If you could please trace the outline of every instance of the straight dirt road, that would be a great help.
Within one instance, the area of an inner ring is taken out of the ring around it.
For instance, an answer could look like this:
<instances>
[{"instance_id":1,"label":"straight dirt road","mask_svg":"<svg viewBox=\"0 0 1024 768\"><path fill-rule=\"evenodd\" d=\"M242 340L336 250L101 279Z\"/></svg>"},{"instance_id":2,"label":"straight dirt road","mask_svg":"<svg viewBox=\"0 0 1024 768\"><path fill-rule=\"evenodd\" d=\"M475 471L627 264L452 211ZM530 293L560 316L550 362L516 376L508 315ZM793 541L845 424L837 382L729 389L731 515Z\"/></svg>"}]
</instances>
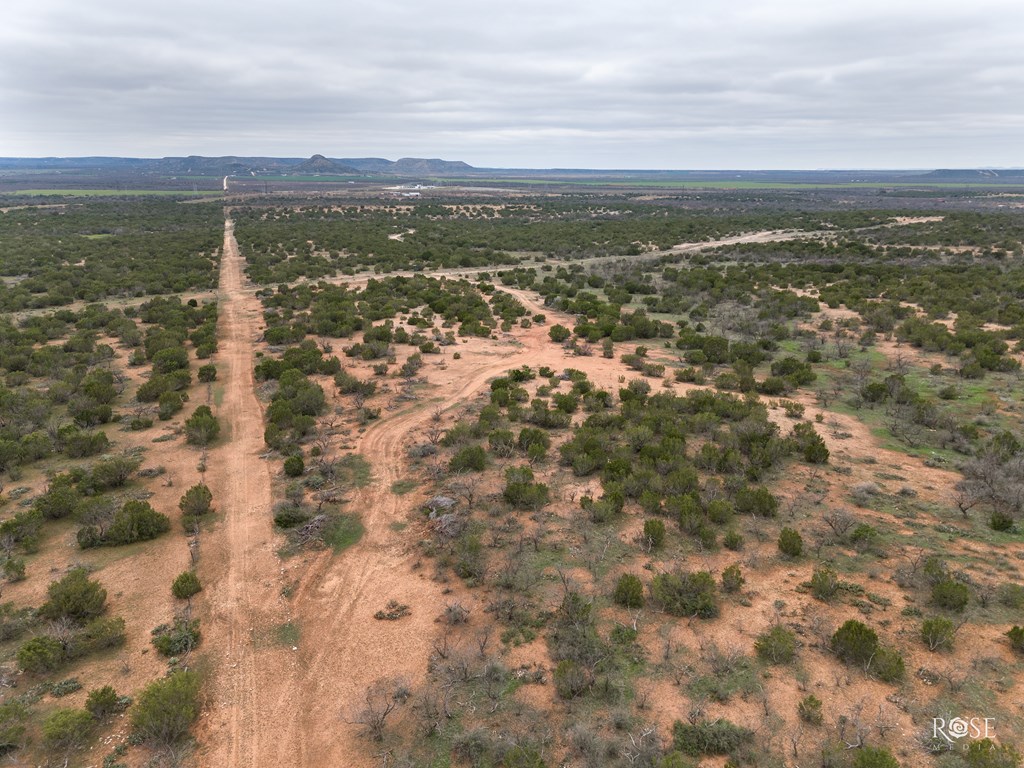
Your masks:
<instances>
[{"instance_id":1,"label":"straight dirt road","mask_svg":"<svg viewBox=\"0 0 1024 768\"><path fill-rule=\"evenodd\" d=\"M266 728L270 718L263 679L268 672L257 652L254 629L276 618L272 581L279 567L273 551L270 525L271 479L267 463L258 457L263 448L262 408L254 389L254 343L259 334L261 312L258 300L244 289L243 262L234 239L233 222L226 220L219 289L219 375L223 396L216 413L222 424L222 441L209 452L207 482L213 493L215 509L222 515L222 522L203 538L199 572L205 587L202 601L207 612L201 625L211 664L210 696L200 737L201 749L199 764L214 766L252 766L266 764L259 758L261 741L272 737Z\"/></svg>"}]
</instances>

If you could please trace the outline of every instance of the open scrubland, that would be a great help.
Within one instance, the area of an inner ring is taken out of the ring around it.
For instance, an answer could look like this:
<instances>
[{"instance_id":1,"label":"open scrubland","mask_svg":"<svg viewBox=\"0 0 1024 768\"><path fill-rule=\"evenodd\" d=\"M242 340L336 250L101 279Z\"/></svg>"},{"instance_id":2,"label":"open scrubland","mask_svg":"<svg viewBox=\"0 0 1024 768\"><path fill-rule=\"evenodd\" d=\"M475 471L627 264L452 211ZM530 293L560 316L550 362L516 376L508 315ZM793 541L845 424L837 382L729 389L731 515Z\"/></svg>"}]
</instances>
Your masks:
<instances>
[{"instance_id":1,"label":"open scrubland","mask_svg":"<svg viewBox=\"0 0 1024 768\"><path fill-rule=\"evenodd\" d=\"M1008 189L572 190L429 189L415 199L368 187L343 192L229 196L222 200L13 197L0 203L0 473L0 748L13 765L404 766L827 766L831 768L1019 766L1024 745L1023 676L1024 363L1024 199Z\"/></svg>"}]
</instances>

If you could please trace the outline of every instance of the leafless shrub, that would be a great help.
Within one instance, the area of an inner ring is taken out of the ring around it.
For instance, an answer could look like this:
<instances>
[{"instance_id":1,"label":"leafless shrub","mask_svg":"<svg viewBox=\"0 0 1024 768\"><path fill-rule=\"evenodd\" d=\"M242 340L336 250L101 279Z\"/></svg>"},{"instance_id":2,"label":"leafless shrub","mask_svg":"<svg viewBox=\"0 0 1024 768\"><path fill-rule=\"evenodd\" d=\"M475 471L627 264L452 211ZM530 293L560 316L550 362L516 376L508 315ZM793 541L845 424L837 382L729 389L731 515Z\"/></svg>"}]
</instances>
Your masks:
<instances>
[{"instance_id":1,"label":"leafless shrub","mask_svg":"<svg viewBox=\"0 0 1024 768\"><path fill-rule=\"evenodd\" d=\"M457 601L447 604L443 614L443 620L449 625L457 625L467 623L469 619L470 610Z\"/></svg>"},{"instance_id":2,"label":"leafless shrub","mask_svg":"<svg viewBox=\"0 0 1024 768\"><path fill-rule=\"evenodd\" d=\"M386 722L391 714L408 700L411 695L409 684L403 678L387 677L376 680L366 689L362 706L353 719L345 722L363 725L367 735L377 742L383 741Z\"/></svg>"}]
</instances>

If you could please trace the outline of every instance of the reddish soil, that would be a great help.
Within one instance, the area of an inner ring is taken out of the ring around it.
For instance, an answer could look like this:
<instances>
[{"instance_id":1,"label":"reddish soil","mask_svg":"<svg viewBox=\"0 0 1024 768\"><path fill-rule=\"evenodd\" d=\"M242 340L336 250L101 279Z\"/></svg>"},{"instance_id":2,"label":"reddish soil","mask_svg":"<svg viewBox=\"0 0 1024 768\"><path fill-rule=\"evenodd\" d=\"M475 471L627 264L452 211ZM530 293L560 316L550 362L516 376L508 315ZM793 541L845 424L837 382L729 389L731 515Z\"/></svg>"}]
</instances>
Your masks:
<instances>
[{"instance_id":1,"label":"reddish soil","mask_svg":"<svg viewBox=\"0 0 1024 768\"><path fill-rule=\"evenodd\" d=\"M263 763L277 734L270 725L281 717L274 692L287 682L288 653L278 649L256 648L256 632L284 614L284 606L273 580L280 567L272 549L270 469L258 458L263 448L262 408L254 391L254 342L258 335L261 312L258 300L243 288L242 261L233 234L233 222L226 221L220 285L220 373L224 398L217 412L227 439L209 452L207 482L213 492L215 506L223 516L223 523L205 539L198 572L206 587L203 600L205 647L213 649L211 694L200 731L201 765L248 766ZM286 711L295 711L300 699L284 703Z\"/></svg>"},{"instance_id":2,"label":"reddish soil","mask_svg":"<svg viewBox=\"0 0 1024 768\"><path fill-rule=\"evenodd\" d=\"M494 377L521 365L581 368L600 386L615 388L620 377L637 377L617 360L575 356L549 341L546 324L518 330L499 341L474 339L460 346L461 360L450 359L429 371L430 388L438 387L438 395L388 411L354 441L354 448L372 465L374 481L351 495L347 510L360 513L366 533L360 542L337 556L324 550L281 562L276 556L271 510L271 469L258 456L264 451L262 409L254 388L255 343L261 333L261 307L252 290L243 284L243 263L229 221L226 226L220 290L220 377L225 395L218 411L228 439L209 453L207 480L224 523L204 539L200 573L206 587L205 647L213 649L211 696L199 730L200 764L223 766L260 765L375 765L357 726L344 725L356 717L365 688L380 676L400 676L416 683L425 672L432 644L441 631L435 621L451 598L419 568L415 531L396 532L390 524L404 521L423 495L393 495L391 485L403 476L405 445L429 422L436 407L445 412L471 400ZM294 619L302 634L297 649L272 644L274 628ZM411 605L411 616L396 622L375 621L372 615L392 599ZM505 287L533 312L571 322L539 304L529 293Z\"/></svg>"},{"instance_id":3,"label":"reddish soil","mask_svg":"<svg viewBox=\"0 0 1024 768\"><path fill-rule=\"evenodd\" d=\"M549 340L548 329L555 321L572 326L572 319L538 303L532 293L503 286L533 313L547 314L548 323L487 339L459 340L460 359L429 356L423 371L428 383L415 389L417 400L390 399L378 421L341 441L371 464L374 481L350 494L347 511L361 514L364 538L338 556L329 551L309 552L284 561L276 557L271 511L274 466L262 463L262 407L254 391L253 368L257 340L262 328L260 303L242 281L242 262L228 222L222 263L220 356L224 398L219 411L228 439L210 454L208 480L225 522L204 539L200 572L206 586L205 643L213 655L211 697L199 733L201 765L372 766L379 762L355 721L366 686L383 676L405 677L413 686L422 680L433 645L443 631L437 619L456 598L480 616L479 597L459 585L436 582L421 564L417 542L425 533L412 513L423 499L423 490L396 496L391 485L414 474L404 458L406 445L420 441L437 409L450 418L484 392L490 379L520 365L579 368L598 385L613 391L638 375L618 359L625 345L617 345L616 358L579 357ZM806 645L813 642L810 626L818 615L833 627L855 613L848 604L828 608L793 589L808 578L813 563L774 563L770 543L741 555L725 552L699 557L700 565L716 572L738 558L756 583L744 593L751 607L725 605L722 619L732 639L720 641L720 647L742 646L749 653L755 635L777 618L799 630ZM819 430L836 460L850 466L853 474L833 482L825 506L853 507L845 495L851 483L873 480L878 468L902 471L924 500L940 502L956 476L895 452L880 450L869 430L853 417L829 414ZM807 649L800 655L813 691L824 701L832 719L863 702L875 709L891 689L856 673L837 669L831 657ZM765 707L789 717L808 689L782 673L764 688L767 696L730 702L728 714L733 721L766 725ZM677 648L676 664L699 663L703 624L669 621L648 646L650 660L658 659L667 640ZM690 700L679 682L660 677L650 683L652 719L664 727L687 714ZM907 714L887 704L884 712L863 711L864 720L893 723L906 734L914 728ZM776 737L779 751L811 753L811 736L799 747L800 729L780 729ZM273 644L273 630L288 620L298 625L301 637L296 648ZM372 615L392 599L411 607L411 615L398 621L375 621ZM901 592L880 579L869 588L893 601L885 616L895 618L903 604ZM521 700L544 709L553 696L551 687L528 686ZM531 645L512 652L509 662L543 661L545 655ZM908 672L937 659L917 649L908 656ZM785 496L802 493L803 471L782 485ZM777 409L769 411L786 434L794 422ZM670 382L663 388L682 394L694 386ZM820 409L802 392L808 418ZM370 365L346 361L363 376ZM779 240L782 232L748 236ZM709 715L727 714L720 706L711 705ZM857 516L869 518L882 515L861 509ZM787 597L784 609L774 607L779 595ZM342 281L357 286L359 277Z\"/></svg>"}]
</instances>

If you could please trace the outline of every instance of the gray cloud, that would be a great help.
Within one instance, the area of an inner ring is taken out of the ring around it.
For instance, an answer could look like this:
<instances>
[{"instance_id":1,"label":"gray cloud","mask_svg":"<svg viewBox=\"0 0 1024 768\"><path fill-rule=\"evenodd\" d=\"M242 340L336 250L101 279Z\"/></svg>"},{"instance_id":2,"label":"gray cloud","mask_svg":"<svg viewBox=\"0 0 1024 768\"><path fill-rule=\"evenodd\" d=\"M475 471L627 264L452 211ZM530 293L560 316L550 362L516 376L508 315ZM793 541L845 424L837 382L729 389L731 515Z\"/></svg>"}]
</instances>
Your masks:
<instances>
[{"instance_id":1,"label":"gray cloud","mask_svg":"<svg viewBox=\"0 0 1024 768\"><path fill-rule=\"evenodd\" d=\"M530 0L500 4L450 0L362 3L302 0L297 3L181 0L160 8L123 0L15 0L0 30L0 155L165 154L374 155L442 155L479 165L585 167L916 167L1023 164L1018 147L1024 115L1024 54L1019 43L1024 9L1016 0L981 0L969 6L940 0L864 0L855 4L836 0L741 0L719 5L640 0L631 3Z\"/></svg>"}]
</instances>

